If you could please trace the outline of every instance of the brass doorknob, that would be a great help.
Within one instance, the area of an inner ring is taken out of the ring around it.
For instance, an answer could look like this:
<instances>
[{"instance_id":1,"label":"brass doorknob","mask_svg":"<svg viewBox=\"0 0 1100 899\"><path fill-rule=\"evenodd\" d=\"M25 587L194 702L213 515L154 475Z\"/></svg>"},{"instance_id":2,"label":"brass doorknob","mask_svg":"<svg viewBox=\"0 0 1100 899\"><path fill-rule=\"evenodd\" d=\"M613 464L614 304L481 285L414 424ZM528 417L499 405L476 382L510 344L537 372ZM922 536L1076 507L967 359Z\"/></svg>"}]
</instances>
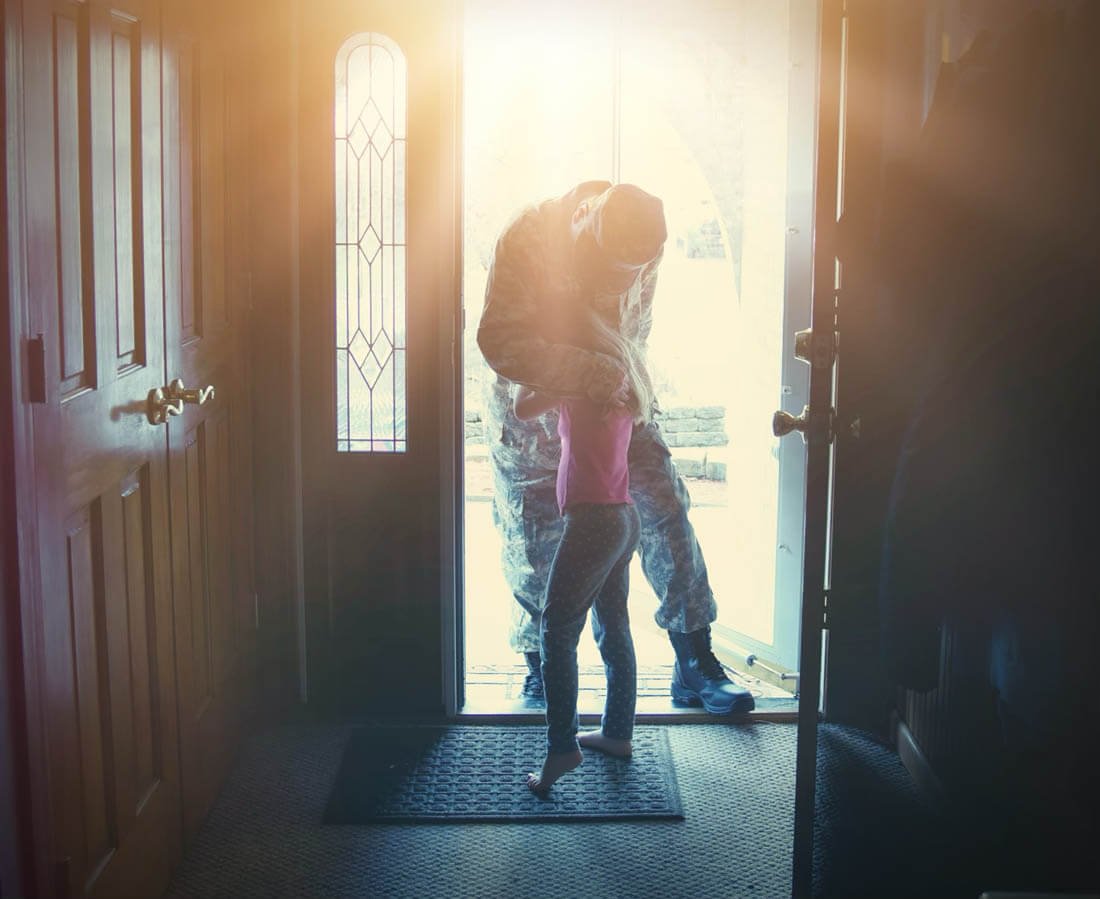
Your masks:
<instances>
[{"instance_id":1,"label":"brass doorknob","mask_svg":"<svg viewBox=\"0 0 1100 899\"><path fill-rule=\"evenodd\" d=\"M772 426L773 434L779 438L798 430L806 444L813 446L832 444L835 438L836 412L832 407L823 411L811 412L810 407L806 405L798 417L782 411L774 412Z\"/></svg>"},{"instance_id":2,"label":"brass doorknob","mask_svg":"<svg viewBox=\"0 0 1100 899\"><path fill-rule=\"evenodd\" d=\"M183 411L183 401L168 395L165 388L156 388L148 392L146 413L148 421L154 425L165 424L170 416L180 415Z\"/></svg>"},{"instance_id":3,"label":"brass doorknob","mask_svg":"<svg viewBox=\"0 0 1100 899\"><path fill-rule=\"evenodd\" d=\"M215 397L215 387L211 385L197 388L186 388L182 379L176 378L165 389L168 397L184 404L192 404L203 405Z\"/></svg>"},{"instance_id":4,"label":"brass doorknob","mask_svg":"<svg viewBox=\"0 0 1100 899\"><path fill-rule=\"evenodd\" d=\"M807 405L799 416L795 416L783 411L774 412L772 424L773 434L778 438L797 430L805 434L809 419L809 409Z\"/></svg>"}]
</instances>

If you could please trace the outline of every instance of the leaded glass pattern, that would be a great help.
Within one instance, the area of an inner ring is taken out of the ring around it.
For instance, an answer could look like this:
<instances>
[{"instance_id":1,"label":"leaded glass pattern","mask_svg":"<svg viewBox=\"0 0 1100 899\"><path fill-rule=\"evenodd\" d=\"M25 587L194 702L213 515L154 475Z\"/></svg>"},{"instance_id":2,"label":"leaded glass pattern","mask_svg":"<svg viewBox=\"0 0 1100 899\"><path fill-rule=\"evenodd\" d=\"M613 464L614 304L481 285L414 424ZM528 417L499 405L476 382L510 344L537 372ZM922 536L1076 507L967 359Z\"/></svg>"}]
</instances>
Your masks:
<instances>
[{"instance_id":1,"label":"leaded glass pattern","mask_svg":"<svg viewBox=\"0 0 1100 899\"><path fill-rule=\"evenodd\" d=\"M406 185L407 69L403 51L388 37L375 33L360 33L348 39L337 54L335 68L335 218L336 394L337 451L346 452L403 452L407 450L406 228L405 221Z\"/></svg>"}]
</instances>

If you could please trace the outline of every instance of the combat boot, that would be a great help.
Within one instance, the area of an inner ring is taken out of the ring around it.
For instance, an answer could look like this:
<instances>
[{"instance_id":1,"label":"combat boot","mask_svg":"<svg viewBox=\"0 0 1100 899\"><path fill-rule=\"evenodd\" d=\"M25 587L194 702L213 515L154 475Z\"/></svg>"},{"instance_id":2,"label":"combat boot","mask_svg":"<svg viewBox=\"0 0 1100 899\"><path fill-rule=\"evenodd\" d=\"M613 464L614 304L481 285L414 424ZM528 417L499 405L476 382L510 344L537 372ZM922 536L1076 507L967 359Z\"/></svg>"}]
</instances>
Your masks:
<instances>
[{"instance_id":1,"label":"combat boot","mask_svg":"<svg viewBox=\"0 0 1100 899\"><path fill-rule=\"evenodd\" d=\"M520 696L525 700L525 704L530 707L545 707L545 694L541 668L541 660L540 653L536 651L524 653L528 670Z\"/></svg>"},{"instance_id":2,"label":"combat boot","mask_svg":"<svg viewBox=\"0 0 1100 899\"><path fill-rule=\"evenodd\" d=\"M671 689L674 705L703 706L709 713L718 715L744 713L754 709L755 703L751 692L732 683L727 676L721 663L712 652L710 626L685 634L668 631L676 656Z\"/></svg>"}]
</instances>

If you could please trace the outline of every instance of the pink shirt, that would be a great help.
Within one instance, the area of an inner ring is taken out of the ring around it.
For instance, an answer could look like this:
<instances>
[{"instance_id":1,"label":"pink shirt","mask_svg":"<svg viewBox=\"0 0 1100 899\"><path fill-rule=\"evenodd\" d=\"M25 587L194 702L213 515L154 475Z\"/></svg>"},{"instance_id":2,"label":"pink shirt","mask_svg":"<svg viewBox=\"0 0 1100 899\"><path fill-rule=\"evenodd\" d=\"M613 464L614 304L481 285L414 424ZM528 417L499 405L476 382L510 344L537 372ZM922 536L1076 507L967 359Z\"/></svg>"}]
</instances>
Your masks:
<instances>
[{"instance_id":1,"label":"pink shirt","mask_svg":"<svg viewBox=\"0 0 1100 899\"><path fill-rule=\"evenodd\" d=\"M586 399L567 399L560 404L558 429L561 440L561 454L557 477L557 497L559 508L563 513L572 505L580 503L614 504L630 503L627 455L633 429L632 416L625 410L616 410L605 417L603 407Z\"/></svg>"}]
</instances>

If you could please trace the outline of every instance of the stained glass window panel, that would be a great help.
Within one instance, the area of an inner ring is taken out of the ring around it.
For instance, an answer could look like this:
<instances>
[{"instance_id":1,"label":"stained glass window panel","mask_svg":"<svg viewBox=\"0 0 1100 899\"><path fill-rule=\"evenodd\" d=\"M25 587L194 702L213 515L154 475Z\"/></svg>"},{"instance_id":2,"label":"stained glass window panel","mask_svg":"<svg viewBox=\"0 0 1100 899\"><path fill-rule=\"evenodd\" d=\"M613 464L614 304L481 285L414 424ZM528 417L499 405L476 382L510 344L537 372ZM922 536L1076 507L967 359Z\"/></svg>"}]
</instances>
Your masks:
<instances>
[{"instance_id":1,"label":"stained glass window panel","mask_svg":"<svg viewBox=\"0 0 1100 899\"><path fill-rule=\"evenodd\" d=\"M362 33L349 38L337 54L335 69L335 273L336 445L340 452L405 452L407 448L405 177L407 70L403 53L391 39L378 33Z\"/></svg>"}]
</instances>

